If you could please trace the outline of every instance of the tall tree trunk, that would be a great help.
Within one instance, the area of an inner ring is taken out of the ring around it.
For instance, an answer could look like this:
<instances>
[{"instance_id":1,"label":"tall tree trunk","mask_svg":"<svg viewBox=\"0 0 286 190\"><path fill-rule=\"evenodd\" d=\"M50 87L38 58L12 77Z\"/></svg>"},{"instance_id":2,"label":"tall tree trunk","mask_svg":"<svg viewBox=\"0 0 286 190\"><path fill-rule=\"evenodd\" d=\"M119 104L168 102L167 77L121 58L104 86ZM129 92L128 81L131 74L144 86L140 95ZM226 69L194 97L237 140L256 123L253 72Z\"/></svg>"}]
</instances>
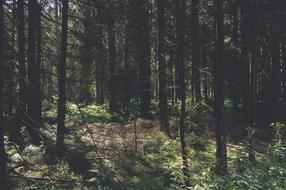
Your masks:
<instances>
[{"instance_id":1,"label":"tall tree trunk","mask_svg":"<svg viewBox=\"0 0 286 190\"><path fill-rule=\"evenodd\" d=\"M150 21L149 0L137 0L133 2L137 12L135 13L137 21L136 34L137 48L138 54L137 58L139 65L139 88L140 108L140 113L142 117L148 118L149 116L151 101L151 41L150 43L151 38Z\"/></svg>"},{"instance_id":2,"label":"tall tree trunk","mask_svg":"<svg viewBox=\"0 0 286 190\"><path fill-rule=\"evenodd\" d=\"M35 0L28 0L28 11L29 15L28 26L28 97L27 101L28 105L27 111L28 115L28 126L27 126L32 139L33 144L39 144L39 143L41 139L39 135L39 131L40 123L38 116L37 118L38 111L37 107L39 102L35 101L39 92L37 88L37 71L38 73L36 62L36 45L37 37L36 39L37 17L37 1Z\"/></svg>"},{"instance_id":3,"label":"tall tree trunk","mask_svg":"<svg viewBox=\"0 0 286 190\"><path fill-rule=\"evenodd\" d=\"M34 101L36 102L35 107L36 105L35 111L37 120L36 118L36 120L39 125L42 126L42 39L41 18L42 8L40 3L37 4L37 10L36 8L37 13L36 36L37 40L36 49L36 79L35 83L36 93L37 91L36 96Z\"/></svg>"},{"instance_id":4,"label":"tall tree trunk","mask_svg":"<svg viewBox=\"0 0 286 190\"><path fill-rule=\"evenodd\" d=\"M166 54L165 46L166 48L165 41L165 0L159 0L157 1L158 5L158 52L159 75L159 98L160 118L160 123L163 131L170 135L170 129L168 115L168 97L166 73L166 62L165 58Z\"/></svg>"},{"instance_id":5,"label":"tall tree trunk","mask_svg":"<svg viewBox=\"0 0 286 190\"><path fill-rule=\"evenodd\" d=\"M240 74L239 69L240 71L239 62L239 58L238 45L239 41L238 36L238 1L235 1L233 5L232 6L232 36L231 34L233 44L235 49L233 55L233 74L232 93L232 99L233 109L236 110L238 109L238 106L240 102L240 92L239 88Z\"/></svg>"},{"instance_id":6,"label":"tall tree trunk","mask_svg":"<svg viewBox=\"0 0 286 190\"><path fill-rule=\"evenodd\" d=\"M14 104L14 88L15 90L14 84L15 66L16 58L13 58L17 56L15 56L15 31L16 13L16 2L17 1L13 0L12 11L12 30L11 39L12 53L13 57L9 66L10 66L9 77L9 96L8 94L9 102L9 115L11 116L13 112Z\"/></svg>"},{"instance_id":7,"label":"tall tree trunk","mask_svg":"<svg viewBox=\"0 0 286 190\"><path fill-rule=\"evenodd\" d=\"M81 80L80 89L79 100L80 102L85 104L86 105L90 104L92 100L91 89L90 90L91 84L91 74L92 70L91 66L92 66L93 59L92 55L94 46L93 45L93 32L92 28L93 26L91 14L89 10L85 10L83 23L84 27L83 45L82 49L81 74Z\"/></svg>"},{"instance_id":8,"label":"tall tree trunk","mask_svg":"<svg viewBox=\"0 0 286 190\"><path fill-rule=\"evenodd\" d=\"M19 90L19 96L17 104L16 116L17 120L17 124L11 133L9 139L14 142L19 143L20 134L21 128L26 122L27 121L25 118L27 102L27 82L25 56L25 23L24 18L25 20L24 9L24 1L17 1L17 16L18 24L17 22L18 28L18 60L19 68L18 66L19 74L18 72Z\"/></svg>"},{"instance_id":9,"label":"tall tree trunk","mask_svg":"<svg viewBox=\"0 0 286 190\"><path fill-rule=\"evenodd\" d=\"M59 97L58 101L57 114L58 114L57 119L57 133L56 146L59 152L60 152L64 145L64 137L65 125L66 105L66 68L67 52L68 32L68 12L69 0L63 0L62 3L63 7L62 18L62 25L61 46L61 50L60 61L58 65L58 97Z\"/></svg>"},{"instance_id":10,"label":"tall tree trunk","mask_svg":"<svg viewBox=\"0 0 286 190\"><path fill-rule=\"evenodd\" d=\"M101 22L101 18L98 18L97 21L99 22L96 29L97 30L96 35L96 50L97 54L96 67L96 103L100 105L102 105L104 102L104 81L105 69L104 64L105 66L105 60L104 58L105 56L103 44L103 27Z\"/></svg>"},{"instance_id":11,"label":"tall tree trunk","mask_svg":"<svg viewBox=\"0 0 286 190\"><path fill-rule=\"evenodd\" d=\"M223 132L223 121L224 99L224 84L223 67L224 45L224 36L225 38L224 29L224 10L223 6L224 0L215 0L215 8L216 12L215 16L216 24L216 57L214 67L214 78L215 82L214 95L214 118L215 122L216 144L216 157L217 161L216 168L216 172L219 174L224 174L227 169L227 155L226 144Z\"/></svg>"},{"instance_id":12,"label":"tall tree trunk","mask_svg":"<svg viewBox=\"0 0 286 190\"><path fill-rule=\"evenodd\" d=\"M256 17L258 17L257 4L253 1L251 4L250 8L251 12L250 20L251 26L250 31L251 29L251 45L249 63L250 70L249 77L249 129L250 131L249 136L248 149L249 157L249 161L253 163L255 162L254 141L254 133L256 125L256 103L257 83L257 61L256 61L258 54L258 49L259 45L256 39L257 39L257 32Z\"/></svg>"},{"instance_id":13,"label":"tall tree trunk","mask_svg":"<svg viewBox=\"0 0 286 190\"><path fill-rule=\"evenodd\" d=\"M6 189L7 187L7 170L6 166L7 162L5 149L4 140L4 129L3 122L4 118L3 113L4 112L3 107L3 92L4 86L3 81L4 83L3 72L4 65L3 60L3 49L4 43L3 45L4 37L4 10L3 6L4 4L4 0L0 0L0 159L0 171L1 173L0 178L0 182L1 188Z\"/></svg>"},{"instance_id":14,"label":"tall tree trunk","mask_svg":"<svg viewBox=\"0 0 286 190\"><path fill-rule=\"evenodd\" d=\"M181 102L180 127L180 139L182 152L183 168L185 187L186 188L190 187L190 178L188 160L187 147L185 139L185 128L186 96L186 92L185 71L185 29L184 24L185 26L186 12L186 0L181 0L177 2L177 9L179 20L177 27L178 27L177 46L177 63L180 69L180 88Z\"/></svg>"},{"instance_id":15,"label":"tall tree trunk","mask_svg":"<svg viewBox=\"0 0 286 190\"><path fill-rule=\"evenodd\" d=\"M240 1L241 13L241 66L240 64L241 70L241 85L240 83L241 88L242 102L245 113L248 113L249 103L249 92L248 94L249 88L249 61L249 44L250 46L249 40L250 42L249 35L249 28L251 27L249 21L249 8L250 6L249 1ZM249 113L245 116L248 117Z\"/></svg>"},{"instance_id":16,"label":"tall tree trunk","mask_svg":"<svg viewBox=\"0 0 286 190\"><path fill-rule=\"evenodd\" d=\"M109 18L108 25L108 44L109 62L109 69L110 79L109 83L110 91L110 111L113 112L117 112L118 110L118 99L117 94L118 96L117 87L117 82L116 59L115 34L115 22L113 18Z\"/></svg>"},{"instance_id":17,"label":"tall tree trunk","mask_svg":"<svg viewBox=\"0 0 286 190\"><path fill-rule=\"evenodd\" d=\"M181 3L180 0L176 1L176 11L175 15L176 21L176 42L178 46L181 37L180 36L180 27L182 21L181 20L180 3ZM181 92L180 88L181 76L181 72L180 70L181 68L179 64L175 64L175 84L176 88L175 93L175 101L177 102L181 97L180 91ZM181 54L180 49L177 47L176 49L175 62L178 63L180 62L180 58Z\"/></svg>"},{"instance_id":18,"label":"tall tree trunk","mask_svg":"<svg viewBox=\"0 0 286 190\"><path fill-rule=\"evenodd\" d=\"M200 69L201 65L200 60L200 50L199 31L199 16L198 11L199 7L199 1L197 0L192 0L191 9L191 19L192 27L191 31L192 51L192 83L193 88L192 90L194 93L193 97L195 98L195 102L198 103L202 102L201 101L201 84Z\"/></svg>"}]
</instances>

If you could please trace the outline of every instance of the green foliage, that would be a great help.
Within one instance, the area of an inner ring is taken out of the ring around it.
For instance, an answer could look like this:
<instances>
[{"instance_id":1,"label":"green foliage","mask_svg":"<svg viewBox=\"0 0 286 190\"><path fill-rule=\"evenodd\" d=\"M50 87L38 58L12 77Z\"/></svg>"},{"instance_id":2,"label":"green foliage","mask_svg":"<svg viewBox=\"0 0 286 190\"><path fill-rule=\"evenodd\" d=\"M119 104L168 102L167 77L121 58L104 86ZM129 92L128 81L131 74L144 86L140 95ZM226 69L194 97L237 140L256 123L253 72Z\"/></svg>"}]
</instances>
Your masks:
<instances>
[{"instance_id":1,"label":"green foliage","mask_svg":"<svg viewBox=\"0 0 286 190\"><path fill-rule=\"evenodd\" d=\"M186 139L187 145L195 150L201 151L205 151L207 146L208 142L206 137L200 137L195 134L196 133L191 133Z\"/></svg>"}]
</instances>

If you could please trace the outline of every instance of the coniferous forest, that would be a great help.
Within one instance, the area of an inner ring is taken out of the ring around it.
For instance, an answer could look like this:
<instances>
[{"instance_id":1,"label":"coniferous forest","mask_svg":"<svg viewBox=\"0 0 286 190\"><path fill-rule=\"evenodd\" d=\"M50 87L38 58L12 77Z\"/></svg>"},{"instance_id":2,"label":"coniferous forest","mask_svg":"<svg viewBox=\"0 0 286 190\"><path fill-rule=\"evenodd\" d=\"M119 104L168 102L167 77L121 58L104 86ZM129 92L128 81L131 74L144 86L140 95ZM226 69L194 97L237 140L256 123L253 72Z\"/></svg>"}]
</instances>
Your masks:
<instances>
[{"instance_id":1,"label":"coniferous forest","mask_svg":"<svg viewBox=\"0 0 286 190\"><path fill-rule=\"evenodd\" d=\"M179 190L183 189L206 190L286 190L286 0L0 0L0 190Z\"/></svg>"}]
</instances>

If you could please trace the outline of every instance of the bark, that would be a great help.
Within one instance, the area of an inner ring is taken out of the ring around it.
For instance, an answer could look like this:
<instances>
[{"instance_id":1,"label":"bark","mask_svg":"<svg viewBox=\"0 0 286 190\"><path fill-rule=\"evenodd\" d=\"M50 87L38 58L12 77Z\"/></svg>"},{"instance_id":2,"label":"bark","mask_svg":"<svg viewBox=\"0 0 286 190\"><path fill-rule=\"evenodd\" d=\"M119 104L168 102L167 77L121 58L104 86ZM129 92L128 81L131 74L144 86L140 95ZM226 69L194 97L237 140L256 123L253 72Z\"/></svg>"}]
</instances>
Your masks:
<instances>
[{"instance_id":1,"label":"bark","mask_svg":"<svg viewBox=\"0 0 286 190\"><path fill-rule=\"evenodd\" d=\"M90 14L89 10L85 10L84 21L83 19L84 31L83 41L82 54L82 58L83 56L81 63L82 63L81 68L81 81L85 81L80 84L80 91L79 100L80 102L85 104L86 105L90 104L92 100L91 89L91 83L88 81L91 81L92 64L93 60L92 54L94 49L93 42L93 33L92 29L93 25Z\"/></svg>"},{"instance_id":2,"label":"bark","mask_svg":"<svg viewBox=\"0 0 286 190\"><path fill-rule=\"evenodd\" d=\"M198 103L202 102L201 101L201 84L200 69L201 65L200 58L200 50L199 31L199 16L198 11L199 1L197 0L192 0L191 9L191 19L192 27L191 32L192 52L192 85L193 97L195 98L195 102Z\"/></svg>"},{"instance_id":3,"label":"bark","mask_svg":"<svg viewBox=\"0 0 286 190\"><path fill-rule=\"evenodd\" d=\"M28 25L28 95L27 102L28 108L27 106L28 120L28 130L32 139L33 144L39 144L39 143L41 139L39 135L39 131L40 123L37 113L38 111L37 106L38 108L38 103L36 100L39 93L40 93L37 88L37 77L38 73L36 59L36 45L37 37L36 39L37 21L37 1L35 0L29 0L28 3L28 12L29 16Z\"/></svg>"},{"instance_id":4,"label":"bark","mask_svg":"<svg viewBox=\"0 0 286 190\"><path fill-rule=\"evenodd\" d=\"M238 8L237 1L235 1L235 2L232 6L232 35L231 35L234 48L235 48L233 55L233 75L232 94L232 99L233 109L236 110L238 109L238 106L240 102L240 92L239 88L240 74L239 69L240 71L239 62L239 58L238 45L239 41L238 36Z\"/></svg>"},{"instance_id":5,"label":"bark","mask_svg":"<svg viewBox=\"0 0 286 190\"><path fill-rule=\"evenodd\" d=\"M42 12L41 4L37 4L37 10L36 8L37 13L36 36L37 40L36 49L36 79L35 83L36 91L36 96L34 101L36 101L36 106L35 110L37 121L41 127L42 125L42 38L41 19L41 10Z\"/></svg>"},{"instance_id":6,"label":"bark","mask_svg":"<svg viewBox=\"0 0 286 190\"><path fill-rule=\"evenodd\" d=\"M178 66L180 69L180 86L181 104L180 125L180 139L182 152L183 168L184 180L185 184L185 188L190 187L190 178L188 160L187 147L185 139L185 128L186 96L186 92L185 71L185 39L184 35L185 29L184 24L185 26L186 12L186 2L185 0L181 0L177 2L177 9L178 15L180 22L178 22L178 26L177 47L177 61Z\"/></svg>"},{"instance_id":7,"label":"bark","mask_svg":"<svg viewBox=\"0 0 286 190\"><path fill-rule=\"evenodd\" d=\"M170 135L170 129L168 115L168 97L166 73L167 72L165 56L166 56L166 51L165 46L166 48L165 41L165 0L158 0L158 50L158 54L159 74L159 100L160 116L160 120L161 128L166 134Z\"/></svg>"},{"instance_id":8,"label":"bark","mask_svg":"<svg viewBox=\"0 0 286 190\"><path fill-rule=\"evenodd\" d=\"M242 101L245 113L248 113L248 109L249 105L249 95L248 91L249 87L249 60L249 54L250 44L249 33L250 35L249 28L251 27L249 21L249 8L250 6L249 1L240 1L241 13L241 66L240 64L241 70L241 82L240 86L242 87L241 89ZM247 115L246 117L248 117L248 114Z\"/></svg>"},{"instance_id":9,"label":"bark","mask_svg":"<svg viewBox=\"0 0 286 190\"><path fill-rule=\"evenodd\" d=\"M9 138L12 141L18 143L20 138L20 131L22 126L26 124L26 118L25 118L27 102L27 78L26 74L27 74L26 68L25 57L25 24L24 17L25 19L24 12L24 1L17 1L17 17L18 23L17 21L18 29L18 63L19 65L18 70L19 92L19 96L17 104L17 108L16 113L17 123L15 127L12 131Z\"/></svg>"},{"instance_id":10,"label":"bark","mask_svg":"<svg viewBox=\"0 0 286 190\"><path fill-rule=\"evenodd\" d=\"M217 161L216 168L216 172L219 174L224 174L227 170L227 159L226 144L223 132L223 121L224 99L224 83L223 66L224 44L224 36L225 38L224 29L224 19L223 0L216 0L215 4L216 16L215 14L216 26L216 55L214 67L214 78L215 82L214 93L214 118L215 122L216 144L216 157Z\"/></svg>"},{"instance_id":11,"label":"bark","mask_svg":"<svg viewBox=\"0 0 286 190\"><path fill-rule=\"evenodd\" d=\"M250 5L251 11L251 21L250 19L251 26L250 31L251 29L251 43L250 58L249 63L250 67L249 80L249 132L250 130L249 137L248 149L249 157L249 161L253 163L255 162L254 142L254 138L256 125L256 106L257 80L257 63L258 49L257 36L258 31L257 30L257 23L256 18L258 15L257 6L255 2L251 2L251 7Z\"/></svg>"},{"instance_id":12,"label":"bark","mask_svg":"<svg viewBox=\"0 0 286 190\"><path fill-rule=\"evenodd\" d=\"M105 97L104 96L104 87L105 81L104 77L105 73L105 65L104 67L105 61L105 56L103 44L103 27L100 18L97 18L98 24L96 30L97 30L96 35L96 53L97 57L96 64L96 100L97 104L102 105L104 102Z\"/></svg>"},{"instance_id":13,"label":"bark","mask_svg":"<svg viewBox=\"0 0 286 190\"><path fill-rule=\"evenodd\" d=\"M150 41L151 35L150 25L149 0L137 0L135 1L130 1L135 12L136 23L136 35L137 57L137 61L139 65L139 88L140 110L141 117L148 118L150 114L149 114L151 102L151 45Z\"/></svg>"},{"instance_id":14,"label":"bark","mask_svg":"<svg viewBox=\"0 0 286 190\"><path fill-rule=\"evenodd\" d=\"M58 105L57 112L58 110L57 123L57 132L56 147L60 153L61 149L64 145L64 137L65 125L66 105L66 72L67 52L68 28L68 12L69 0L63 0L62 3L63 7L62 14L62 24L61 45L61 50L60 61L58 65L58 99Z\"/></svg>"},{"instance_id":15,"label":"bark","mask_svg":"<svg viewBox=\"0 0 286 190\"><path fill-rule=\"evenodd\" d=\"M7 161L5 149L4 140L4 127L3 122L4 118L3 113L4 112L3 107L3 96L4 92L3 91L4 87L3 80L4 82L3 73L4 66L3 59L3 49L4 43L3 45L4 37L4 10L3 6L4 4L4 0L0 0L0 159L0 171L1 173L0 178L0 182L1 188L6 189L7 187Z\"/></svg>"},{"instance_id":16,"label":"bark","mask_svg":"<svg viewBox=\"0 0 286 190\"><path fill-rule=\"evenodd\" d=\"M118 84L117 81L116 60L115 33L115 21L113 18L109 18L108 25L108 43L109 63L109 69L110 79L109 83L110 97L110 105L109 103L110 111L113 112L117 112L118 110L118 99L117 94L118 96L117 85Z\"/></svg>"}]
</instances>

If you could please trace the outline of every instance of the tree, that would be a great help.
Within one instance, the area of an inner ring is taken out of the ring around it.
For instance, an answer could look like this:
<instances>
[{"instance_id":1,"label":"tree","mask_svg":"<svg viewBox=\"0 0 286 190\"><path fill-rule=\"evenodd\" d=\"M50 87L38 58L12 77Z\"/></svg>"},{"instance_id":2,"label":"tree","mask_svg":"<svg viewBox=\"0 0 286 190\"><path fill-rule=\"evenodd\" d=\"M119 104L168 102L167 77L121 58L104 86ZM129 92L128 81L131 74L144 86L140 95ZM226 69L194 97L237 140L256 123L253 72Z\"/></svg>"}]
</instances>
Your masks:
<instances>
[{"instance_id":1,"label":"tree","mask_svg":"<svg viewBox=\"0 0 286 190\"><path fill-rule=\"evenodd\" d=\"M238 10L238 1L234 1L233 5L232 6L232 40L234 48L233 59L233 80L232 93L232 97L233 109L236 110L238 109L238 106L240 102L240 93L239 82L240 78L239 55L239 50L238 52L239 44L239 40L238 29L239 25Z\"/></svg>"},{"instance_id":2,"label":"tree","mask_svg":"<svg viewBox=\"0 0 286 190\"><path fill-rule=\"evenodd\" d=\"M42 126L42 33L41 18L42 8L40 3L37 3L36 10L36 63L35 67L36 71L36 75L35 78L36 78L35 85L36 93L37 91L35 98L35 111L36 115L35 117L37 122L40 127Z\"/></svg>"},{"instance_id":3,"label":"tree","mask_svg":"<svg viewBox=\"0 0 286 190\"><path fill-rule=\"evenodd\" d=\"M223 132L223 121L224 99L224 85L223 66L224 44L224 15L223 4L224 0L215 0L215 7L216 13L215 17L216 23L216 46L215 44L216 55L214 67L214 78L215 82L214 93L214 118L215 122L216 144L216 157L217 161L216 168L216 172L219 174L224 174L227 169L227 156L226 144Z\"/></svg>"},{"instance_id":4,"label":"tree","mask_svg":"<svg viewBox=\"0 0 286 190\"><path fill-rule=\"evenodd\" d=\"M58 64L58 105L57 110L58 114L57 119L57 133L56 146L59 152L64 145L64 138L65 124L66 104L66 72L67 52L68 28L68 12L69 0L63 0L62 3L63 10L62 13L62 24L61 45L61 50L60 61Z\"/></svg>"},{"instance_id":5,"label":"tree","mask_svg":"<svg viewBox=\"0 0 286 190\"><path fill-rule=\"evenodd\" d=\"M250 26L251 36L250 41L251 39L251 48L249 52L249 69L250 67L249 80L249 119L248 124L250 132L249 136L248 149L249 157L249 161L253 163L255 162L254 140L255 129L256 127L256 104L257 80L257 56L259 51L258 50L257 35L258 30L257 29L257 18L256 18L258 13L257 9L257 4L253 1L252 1L249 8L250 8L251 12L250 11L251 17L250 15L251 21L250 19L251 24Z\"/></svg>"},{"instance_id":6,"label":"tree","mask_svg":"<svg viewBox=\"0 0 286 190\"><path fill-rule=\"evenodd\" d=\"M148 118L150 109L151 101L151 41L150 43L151 34L150 19L149 0L137 0L133 1L129 1L134 9L136 21L136 39L137 55L136 59L139 64L139 88L140 108L140 112L142 117Z\"/></svg>"},{"instance_id":7,"label":"tree","mask_svg":"<svg viewBox=\"0 0 286 190\"><path fill-rule=\"evenodd\" d=\"M170 129L168 115L168 93L167 89L166 68L166 63L165 56L166 58L165 41L165 1L163 0L159 0L157 1L158 11L158 54L159 74L159 98L160 118L160 123L163 131L170 135Z\"/></svg>"},{"instance_id":8,"label":"tree","mask_svg":"<svg viewBox=\"0 0 286 190\"><path fill-rule=\"evenodd\" d=\"M181 69L179 70L180 80L181 109L180 118L180 139L182 152L183 166L183 172L185 179L185 188L190 187L190 176L189 171L188 160L187 147L185 139L185 125L186 103L186 92L185 71L185 29L184 24L185 26L186 12L186 0L181 0L176 3L178 4L177 5L178 21L177 46L177 61L178 67Z\"/></svg>"},{"instance_id":9,"label":"tree","mask_svg":"<svg viewBox=\"0 0 286 190\"><path fill-rule=\"evenodd\" d=\"M201 99L201 86L200 69L201 65L200 60L200 54L199 27L199 16L198 12L199 6L199 1L197 0L192 0L191 9L191 27L192 25L191 33L192 53L192 85L193 97L195 98L195 102L198 103L200 103Z\"/></svg>"},{"instance_id":10,"label":"tree","mask_svg":"<svg viewBox=\"0 0 286 190\"><path fill-rule=\"evenodd\" d=\"M39 86L38 85L37 83L39 79L36 75L40 76L38 72L38 68L36 60L37 50L37 30L38 20L37 22L38 8L37 1L35 0L28 0L28 12L29 16L28 23L28 96L27 100L28 126L27 126L33 142L35 144L39 144L39 143L41 139L39 133L39 129L41 125L41 119L38 114L39 110L38 107L39 105L37 100L39 95L40 95L40 89L36 88Z\"/></svg>"},{"instance_id":11,"label":"tree","mask_svg":"<svg viewBox=\"0 0 286 190\"><path fill-rule=\"evenodd\" d=\"M110 79L109 83L110 91L110 111L113 112L117 112L118 110L118 102L117 77L117 68L116 59L115 32L115 20L113 17L112 13L109 13L107 24L108 24L108 41L109 69ZM113 7L113 5L110 6L112 6L111 10Z\"/></svg>"},{"instance_id":12,"label":"tree","mask_svg":"<svg viewBox=\"0 0 286 190\"><path fill-rule=\"evenodd\" d=\"M6 189L7 183L7 169L6 167L7 161L5 149L4 140L4 124L3 119L4 121L4 116L3 101L4 101L3 97L4 91L3 93L4 86L3 70L4 66L3 59L3 53L4 29L4 10L3 6L4 4L4 0L0 0L0 171L1 173L0 178L0 182L1 188L2 188Z\"/></svg>"},{"instance_id":13,"label":"tree","mask_svg":"<svg viewBox=\"0 0 286 190\"><path fill-rule=\"evenodd\" d=\"M101 11L99 11L99 13L96 17L96 23L97 21L96 28L95 42L96 54L96 100L97 104L102 105L104 102L105 97L104 96L105 75L105 61L106 61L103 41L104 35L104 31L103 21L103 16L101 13Z\"/></svg>"},{"instance_id":14,"label":"tree","mask_svg":"<svg viewBox=\"0 0 286 190\"><path fill-rule=\"evenodd\" d=\"M17 123L15 127L12 131L10 135L10 140L15 142L19 142L20 134L21 127L26 124L27 120L25 116L27 109L26 110L27 102L27 79L26 75L27 73L26 69L25 56L25 23L24 18L25 20L24 9L24 1L17 1L17 18L18 24L17 22L18 28L18 65L19 74L18 72L19 90L19 96L17 104L17 108L16 115Z\"/></svg>"}]
</instances>

